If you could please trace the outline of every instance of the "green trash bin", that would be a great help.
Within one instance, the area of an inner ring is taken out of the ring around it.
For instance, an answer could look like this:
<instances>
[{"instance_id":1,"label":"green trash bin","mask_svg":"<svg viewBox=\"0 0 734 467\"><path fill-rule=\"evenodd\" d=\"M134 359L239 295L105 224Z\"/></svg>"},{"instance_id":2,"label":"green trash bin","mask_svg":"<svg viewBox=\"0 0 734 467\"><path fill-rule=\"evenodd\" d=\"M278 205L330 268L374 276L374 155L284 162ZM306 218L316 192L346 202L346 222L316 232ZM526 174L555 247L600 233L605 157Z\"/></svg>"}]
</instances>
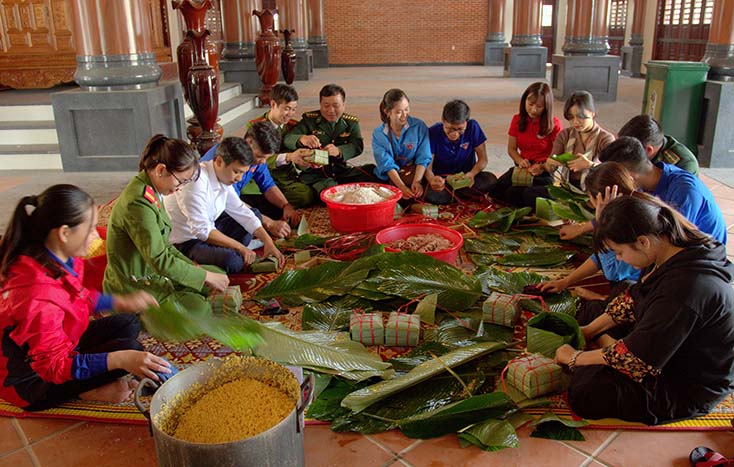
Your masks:
<instances>
[{"instance_id":1,"label":"green trash bin","mask_svg":"<svg viewBox=\"0 0 734 467\"><path fill-rule=\"evenodd\" d=\"M705 85L709 68L707 64L699 62L669 61L650 61L646 63L647 69L646 81L643 102L643 113L651 115L661 124L664 133L672 136L685 145L696 155L699 138L699 129L701 124Z\"/></svg>"}]
</instances>

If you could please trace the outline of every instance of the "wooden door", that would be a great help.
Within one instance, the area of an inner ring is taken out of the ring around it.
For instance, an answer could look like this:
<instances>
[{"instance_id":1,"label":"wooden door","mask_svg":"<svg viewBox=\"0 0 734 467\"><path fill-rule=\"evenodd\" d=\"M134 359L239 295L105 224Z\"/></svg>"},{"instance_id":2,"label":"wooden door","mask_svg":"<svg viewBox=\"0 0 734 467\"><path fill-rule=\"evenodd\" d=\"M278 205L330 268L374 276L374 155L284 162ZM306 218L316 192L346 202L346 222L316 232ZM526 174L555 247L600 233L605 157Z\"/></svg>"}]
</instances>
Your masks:
<instances>
[{"instance_id":1,"label":"wooden door","mask_svg":"<svg viewBox=\"0 0 734 467\"><path fill-rule=\"evenodd\" d=\"M612 0L610 5L609 20L609 38L608 40L610 48L609 55L621 55L621 48L624 46L628 0ZM635 0L638 1L645 1L643 0Z\"/></svg>"},{"instance_id":2,"label":"wooden door","mask_svg":"<svg viewBox=\"0 0 734 467\"><path fill-rule=\"evenodd\" d=\"M658 2L653 59L658 60L699 61L703 58L708 37L713 10L714 0L659 0Z\"/></svg>"},{"instance_id":3,"label":"wooden door","mask_svg":"<svg viewBox=\"0 0 734 467\"><path fill-rule=\"evenodd\" d=\"M552 56L555 52L555 44L557 17L556 0L543 0L542 5L542 11L541 34L542 46L548 48L547 57L548 64L551 62Z\"/></svg>"}]
</instances>

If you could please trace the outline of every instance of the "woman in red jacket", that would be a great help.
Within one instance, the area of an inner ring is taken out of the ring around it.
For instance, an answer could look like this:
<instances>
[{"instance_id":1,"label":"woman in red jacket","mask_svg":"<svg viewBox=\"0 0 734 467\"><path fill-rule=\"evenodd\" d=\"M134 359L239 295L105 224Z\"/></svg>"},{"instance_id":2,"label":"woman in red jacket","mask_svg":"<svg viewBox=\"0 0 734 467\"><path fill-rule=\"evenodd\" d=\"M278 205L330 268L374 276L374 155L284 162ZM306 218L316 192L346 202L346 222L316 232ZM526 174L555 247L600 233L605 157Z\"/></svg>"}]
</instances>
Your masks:
<instances>
[{"instance_id":1,"label":"woman in red jacket","mask_svg":"<svg viewBox=\"0 0 734 467\"><path fill-rule=\"evenodd\" d=\"M129 396L135 384L120 378L127 373L159 380L156 372L166 376L171 370L166 360L143 351L136 337L141 327L135 314L119 314L90 321L89 317L105 310L133 312L157 303L146 291L124 296L105 295L83 288L83 262L75 256L83 256L96 236L96 212L93 200L87 193L72 185L54 185L38 196L28 196L21 199L0 242L0 328L1 332L0 363L0 397L17 406L30 410L42 410L72 398L118 403Z\"/></svg>"}]
</instances>

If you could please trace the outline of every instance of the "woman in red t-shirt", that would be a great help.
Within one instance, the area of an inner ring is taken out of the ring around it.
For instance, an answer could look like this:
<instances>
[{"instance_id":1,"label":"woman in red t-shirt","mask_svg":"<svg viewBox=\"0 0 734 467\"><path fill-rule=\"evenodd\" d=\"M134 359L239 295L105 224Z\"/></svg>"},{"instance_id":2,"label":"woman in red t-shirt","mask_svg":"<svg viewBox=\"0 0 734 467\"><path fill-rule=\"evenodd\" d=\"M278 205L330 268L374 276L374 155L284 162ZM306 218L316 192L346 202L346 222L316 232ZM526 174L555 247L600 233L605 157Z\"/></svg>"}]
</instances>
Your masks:
<instances>
[{"instance_id":1,"label":"woman in red t-shirt","mask_svg":"<svg viewBox=\"0 0 734 467\"><path fill-rule=\"evenodd\" d=\"M526 206L535 207L535 196L528 196L530 192L526 193L528 186L513 186L513 170L525 169L532 177L532 186L545 185L551 183L551 175L545 170L544 163L551 153L555 137L562 129L560 120L552 115L553 111L553 96L552 91L548 84L543 82L537 82L532 84L526 89L521 98L519 113L514 116L510 125L508 133L508 154L516 165L502 175L490 193L492 197L497 198L516 206Z\"/></svg>"}]
</instances>

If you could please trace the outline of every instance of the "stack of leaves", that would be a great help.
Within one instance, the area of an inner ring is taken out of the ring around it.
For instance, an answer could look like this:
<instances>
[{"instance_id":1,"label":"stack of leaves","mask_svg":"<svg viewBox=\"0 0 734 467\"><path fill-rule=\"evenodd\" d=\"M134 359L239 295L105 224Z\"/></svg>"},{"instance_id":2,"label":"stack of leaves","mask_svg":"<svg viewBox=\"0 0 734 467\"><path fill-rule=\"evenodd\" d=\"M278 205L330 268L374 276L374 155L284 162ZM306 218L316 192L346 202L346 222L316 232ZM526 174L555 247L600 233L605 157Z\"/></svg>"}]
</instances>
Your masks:
<instances>
[{"instance_id":1,"label":"stack of leaves","mask_svg":"<svg viewBox=\"0 0 734 467\"><path fill-rule=\"evenodd\" d=\"M420 335L420 316L415 314L411 314L395 312L391 312L385 327L385 337L384 341L386 346L417 346Z\"/></svg>"},{"instance_id":2,"label":"stack of leaves","mask_svg":"<svg viewBox=\"0 0 734 467\"><path fill-rule=\"evenodd\" d=\"M527 334L527 352L540 353L550 358L553 358L557 349L566 343L577 349L582 349L585 345L585 339L574 317L561 313L553 313L541 312L528 321Z\"/></svg>"},{"instance_id":3,"label":"stack of leaves","mask_svg":"<svg viewBox=\"0 0 734 467\"><path fill-rule=\"evenodd\" d=\"M366 345L381 345L385 340L386 332L383 322L382 313L360 313L356 312L351 315L349 324L350 328L351 339Z\"/></svg>"},{"instance_id":4,"label":"stack of leaves","mask_svg":"<svg viewBox=\"0 0 734 467\"><path fill-rule=\"evenodd\" d=\"M508 232L512 226L520 221L531 212L531 208L522 208L516 209L505 207L494 211L489 212L485 211L478 211L468 222L469 226L473 228L488 228L497 230L501 232Z\"/></svg>"},{"instance_id":5,"label":"stack of leaves","mask_svg":"<svg viewBox=\"0 0 734 467\"><path fill-rule=\"evenodd\" d=\"M549 186L548 191L554 200L547 200L554 214L562 219L570 220L578 222L584 222L593 219L594 215L585 208L588 201L588 196L580 192L576 189L571 190L571 185L567 185L563 187Z\"/></svg>"},{"instance_id":6,"label":"stack of leaves","mask_svg":"<svg viewBox=\"0 0 734 467\"><path fill-rule=\"evenodd\" d=\"M567 388L568 380L563 373L561 367L552 360L540 354L532 354L513 359L508 364L505 376L505 382L520 390L524 395L531 399L536 398L549 393L562 391Z\"/></svg>"}]
</instances>

